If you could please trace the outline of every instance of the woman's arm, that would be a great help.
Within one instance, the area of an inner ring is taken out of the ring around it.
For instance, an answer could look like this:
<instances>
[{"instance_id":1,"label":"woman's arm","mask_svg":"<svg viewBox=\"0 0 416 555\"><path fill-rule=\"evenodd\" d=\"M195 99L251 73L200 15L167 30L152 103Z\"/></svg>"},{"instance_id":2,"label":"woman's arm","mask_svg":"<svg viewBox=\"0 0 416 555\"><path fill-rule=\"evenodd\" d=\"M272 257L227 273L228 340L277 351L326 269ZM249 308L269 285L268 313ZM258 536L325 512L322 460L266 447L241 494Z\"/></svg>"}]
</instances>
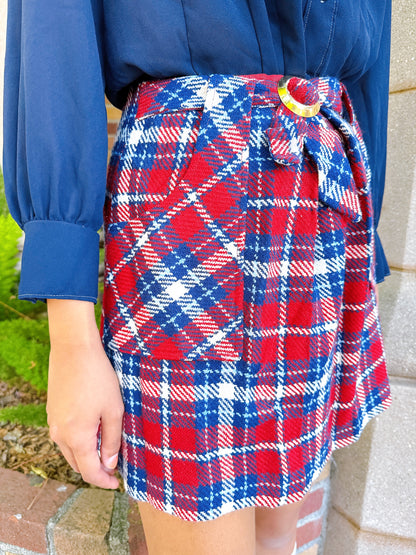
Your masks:
<instances>
[{"instance_id":1,"label":"woman's arm","mask_svg":"<svg viewBox=\"0 0 416 555\"><path fill-rule=\"evenodd\" d=\"M387 139L387 127L389 92L390 48L391 40L391 0L372 0L369 15L374 19L372 23L374 27L374 45L372 62L365 74L344 81L348 89L367 147L372 175L372 194L375 222L375 229L378 226L383 198L385 182ZM376 274L377 282L382 282L390 273L387 261L379 238L376 231Z\"/></svg>"},{"instance_id":2,"label":"woman's arm","mask_svg":"<svg viewBox=\"0 0 416 555\"><path fill-rule=\"evenodd\" d=\"M49 299L47 303L51 344L47 410L51 437L60 447L65 457L74 469L81 474L84 480L104 488L118 488L118 480L111 474L117 463L117 456L120 446L123 409L123 405L116 375L104 351L95 321L93 303L82 301ZM101 424L101 460L97 451L97 432Z\"/></svg>"},{"instance_id":3,"label":"woman's arm","mask_svg":"<svg viewBox=\"0 0 416 555\"><path fill-rule=\"evenodd\" d=\"M4 110L4 163L3 170L6 194L11 214L25 232L19 297L31 300L53 298L77 299L95 301L97 296L99 238L97 231L101 226L105 193L107 154L107 128L104 89L104 73L101 62L102 26L101 2L97 0L75 0L70 2L15 0L9 0L6 44Z\"/></svg>"},{"instance_id":4,"label":"woman's arm","mask_svg":"<svg viewBox=\"0 0 416 555\"><path fill-rule=\"evenodd\" d=\"M4 111L4 173L6 193L11 213L25 232L19 297L31 300L48 299L51 346L47 411L51 434L72 466L82 474L85 480L103 487L116 488L118 483L110 469L114 467L120 443L123 406L117 380L103 349L94 318L93 303L97 298L99 238L97 231L101 226L105 190L107 155L107 133L104 88L104 74L101 57L102 31L102 2L98 0L74 0L70 2L51 0L9 0L6 49ZM102 460L97 453L97 432L101 424Z\"/></svg>"}]
</instances>

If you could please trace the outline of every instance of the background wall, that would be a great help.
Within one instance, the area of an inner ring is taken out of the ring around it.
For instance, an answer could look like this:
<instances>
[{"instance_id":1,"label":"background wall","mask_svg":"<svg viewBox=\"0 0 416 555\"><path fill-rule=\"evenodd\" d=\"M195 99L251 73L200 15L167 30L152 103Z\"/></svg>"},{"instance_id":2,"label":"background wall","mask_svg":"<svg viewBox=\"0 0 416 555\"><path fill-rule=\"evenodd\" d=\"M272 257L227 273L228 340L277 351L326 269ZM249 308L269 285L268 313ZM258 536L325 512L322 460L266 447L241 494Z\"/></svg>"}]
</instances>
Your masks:
<instances>
[{"instance_id":1,"label":"background wall","mask_svg":"<svg viewBox=\"0 0 416 555\"><path fill-rule=\"evenodd\" d=\"M367 426L361 439L351 447L338 451L333 458L331 477L332 506L328 520L325 555L416 555L416 327L416 17L415 0L393 0L393 24L389 119L388 156L386 189L379 231L391 269L391 275L380 287L380 307L393 399L391 407Z\"/></svg>"}]
</instances>

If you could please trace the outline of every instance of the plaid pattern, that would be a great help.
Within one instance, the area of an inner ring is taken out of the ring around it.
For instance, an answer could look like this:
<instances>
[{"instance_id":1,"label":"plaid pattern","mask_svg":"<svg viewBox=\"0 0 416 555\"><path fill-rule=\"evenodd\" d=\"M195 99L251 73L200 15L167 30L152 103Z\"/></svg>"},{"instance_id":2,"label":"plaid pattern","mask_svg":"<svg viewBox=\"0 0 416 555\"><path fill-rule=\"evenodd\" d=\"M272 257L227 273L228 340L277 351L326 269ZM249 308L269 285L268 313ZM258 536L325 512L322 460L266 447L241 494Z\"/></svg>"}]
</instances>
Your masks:
<instances>
[{"instance_id":1,"label":"plaid pattern","mask_svg":"<svg viewBox=\"0 0 416 555\"><path fill-rule=\"evenodd\" d=\"M291 94L304 103L319 95L322 111L308 120L292 113L280 101L275 76L190 76L142 84L128 97L110 162L105 213L106 235L106 270L102 330L104 344L117 372L125 403L124 430L119 465L129 495L186 520L208 520L240 508L256 505L273 507L302 498L334 449L355 441L370 418L383 411L391 402L374 291L374 241L369 175L365 147L344 86L333 78L292 79Z\"/></svg>"}]
</instances>

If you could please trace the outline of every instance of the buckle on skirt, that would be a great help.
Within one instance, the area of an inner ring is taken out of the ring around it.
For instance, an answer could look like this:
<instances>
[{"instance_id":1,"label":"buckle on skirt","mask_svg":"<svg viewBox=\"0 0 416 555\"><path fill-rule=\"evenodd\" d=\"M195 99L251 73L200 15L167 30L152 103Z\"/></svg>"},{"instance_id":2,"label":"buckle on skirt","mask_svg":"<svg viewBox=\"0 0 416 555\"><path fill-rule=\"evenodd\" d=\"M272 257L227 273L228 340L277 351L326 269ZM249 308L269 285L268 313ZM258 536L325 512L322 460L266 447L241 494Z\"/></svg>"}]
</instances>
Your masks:
<instances>
[{"instance_id":1,"label":"buckle on skirt","mask_svg":"<svg viewBox=\"0 0 416 555\"><path fill-rule=\"evenodd\" d=\"M318 114L321 106L319 101L315 102L314 104L310 105L303 104L296 100L290 93L288 89L288 84L291 79L295 77L291 76L283 76L278 83L278 93L281 100L284 105L290 110L294 113L300 116L307 117L312 117Z\"/></svg>"}]
</instances>

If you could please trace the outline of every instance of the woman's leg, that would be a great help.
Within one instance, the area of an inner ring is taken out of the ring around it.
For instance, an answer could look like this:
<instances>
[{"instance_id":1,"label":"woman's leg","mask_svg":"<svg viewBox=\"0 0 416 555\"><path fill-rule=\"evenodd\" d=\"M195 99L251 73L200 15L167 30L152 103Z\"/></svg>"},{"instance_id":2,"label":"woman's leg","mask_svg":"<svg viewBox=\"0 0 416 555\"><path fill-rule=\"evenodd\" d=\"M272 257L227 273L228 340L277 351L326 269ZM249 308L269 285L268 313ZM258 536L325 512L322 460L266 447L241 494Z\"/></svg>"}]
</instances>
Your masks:
<instances>
[{"instance_id":1,"label":"woman's leg","mask_svg":"<svg viewBox=\"0 0 416 555\"><path fill-rule=\"evenodd\" d=\"M303 498L301 501L284 505L280 507L272 509L270 508L256 507L255 512L256 555L291 555L296 541L296 528L300 510L303 502Z\"/></svg>"},{"instance_id":2,"label":"woman's leg","mask_svg":"<svg viewBox=\"0 0 416 555\"><path fill-rule=\"evenodd\" d=\"M144 529L149 555L252 555L256 554L255 539L255 521L254 508L241 509L212 520L203 522L191 522L185 521L156 509L148 503L138 502L139 509Z\"/></svg>"}]
</instances>

